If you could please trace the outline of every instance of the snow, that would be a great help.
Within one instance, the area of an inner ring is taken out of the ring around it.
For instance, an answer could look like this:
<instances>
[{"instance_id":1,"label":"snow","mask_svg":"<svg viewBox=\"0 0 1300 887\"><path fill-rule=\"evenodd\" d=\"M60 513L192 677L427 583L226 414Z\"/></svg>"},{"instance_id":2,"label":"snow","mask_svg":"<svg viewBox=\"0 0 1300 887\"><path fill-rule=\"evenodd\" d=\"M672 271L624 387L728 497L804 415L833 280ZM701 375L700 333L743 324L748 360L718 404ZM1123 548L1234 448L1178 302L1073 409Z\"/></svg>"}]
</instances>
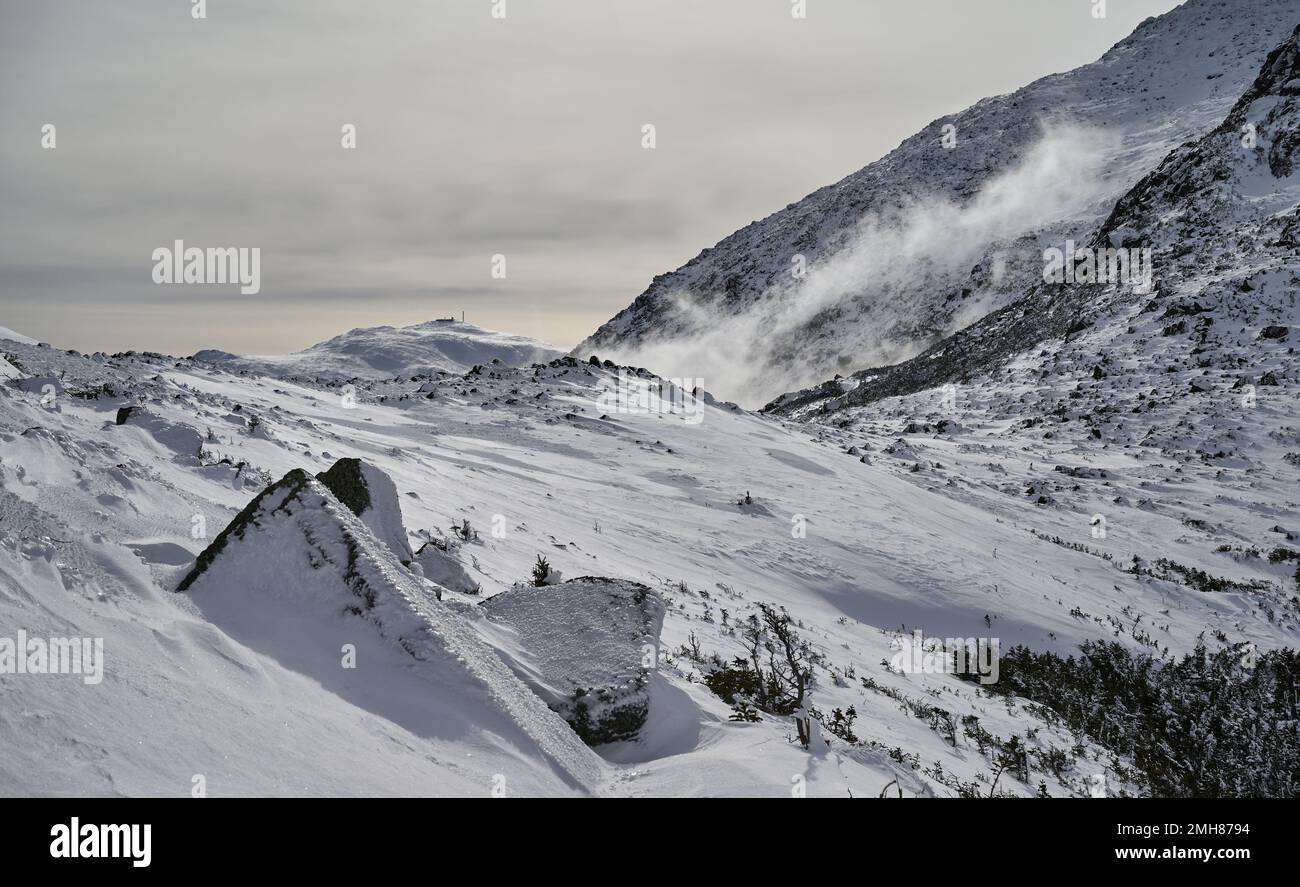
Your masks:
<instances>
[{"instance_id":1,"label":"snow","mask_svg":"<svg viewBox=\"0 0 1300 887\"><path fill-rule=\"evenodd\" d=\"M298 481L272 488L239 538L229 538L186 592L210 623L250 647L267 652L285 665L314 678L360 706L433 741L452 738L478 747L474 762L458 767L463 776L475 772L478 785L488 789L497 773L516 784L589 789L597 773L594 758L565 725L507 671L496 655L375 537L323 484L300 472ZM349 644L356 656L355 668L342 665ZM529 762L527 772L518 772L520 758ZM436 783L430 793L443 791Z\"/></svg>"},{"instance_id":2,"label":"snow","mask_svg":"<svg viewBox=\"0 0 1300 887\"><path fill-rule=\"evenodd\" d=\"M442 587L462 594L473 595L478 594L479 585L459 562L454 553L444 552L431 542L427 542L415 553L415 561L420 567L423 575Z\"/></svg>"},{"instance_id":3,"label":"snow","mask_svg":"<svg viewBox=\"0 0 1300 887\"><path fill-rule=\"evenodd\" d=\"M222 586L180 595L169 592L185 569L129 547L168 541L193 551L206 544L255 493L292 468L323 472L341 455L357 456L394 479L406 527L432 536L466 517L477 534L456 555L488 598L526 579L539 552L566 575L602 575L651 585L668 604L647 732L635 744L611 754L588 789L598 794L789 794L793 775L803 775L810 795L873 795L898 776L907 794L950 794L952 789L872 748L836 743L816 762L790 743L790 720L768 716L758 725L728 721L729 708L700 685L700 666L680 655L693 634L705 655L737 656L742 649L729 628L762 601L787 607L836 675L857 673L921 700L939 692L956 714L970 713L1004 737L1038 726L1040 742L1073 743L1020 706L992 705L969 685L946 675L895 675L878 666L890 656L893 633L921 625L933 636L985 636L1066 653L1084 639L1112 636L1108 618L1161 625L1160 643L1186 651L1208 624L1272 648L1286 644L1293 628L1269 622L1241 595L1207 597L1161 582L1158 594L1109 562L1050 542L1052 534L1116 552L1163 553L1225 573L1224 556L1190 538L1173 501L1200 499L1219 512L1220 484L1147 490L1160 462L1135 454L1114 456L1129 475L1116 494L1170 500L1168 516L1114 520L1106 542L1089 540L1090 501L1048 511L998 489L1021 479L979 480L979 471L1022 445L972 417L970 446L997 446L987 454L920 433L905 437L952 468L919 473L887 454L866 466L823 432L706 402L698 424L672 414L605 413L614 371L573 362L529 370L499 369L440 381L432 401L413 383L373 383L347 408L335 391L137 356L99 362L34 347L18 355L40 373L62 372L69 391L110 380L168 422L213 430L203 465L176 460L165 443L109 421L122 401L61 397L53 411L32 394L0 388L0 506L7 512L0 549L0 617L4 624L106 638L106 678L100 688L0 675L12 711L44 714L0 721L0 740L16 751L0 768L0 792L185 793L193 773L206 773L213 794L487 794L497 772L521 795L578 791L515 729L490 738L435 732L424 707L463 702L461 681L444 689L426 673L406 674L391 632L343 615L344 590L284 565L265 588L238 570ZM821 670L813 701L821 710L857 706L859 737L936 762L965 782L991 776L988 761L964 746L956 750L886 696ZM411 590L418 579L372 542L367 554L401 591L381 618L414 627L435 603ZM1258 539L1290 506L1282 476L1255 496L1275 504L1265 512L1245 503L1220 533ZM276 418L271 438L215 423L237 406ZM251 562L264 565L304 549L267 534ZM318 533L374 534L337 508ZM1048 784L1053 793L1079 793L1092 764L1081 761L1070 785ZM358 643L361 668L339 670L341 644ZM1051 468L1027 468L1028 453L1013 468L1032 478ZM1243 561L1235 575L1261 576L1257 562ZM1258 413L1263 422L1289 408L1281 402ZM956 470L972 473L954 491L947 482ZM193 539L196 516L205 520L207 536ZM761 510L737 506L747 489ZM806 520L806 537L791 535L797 517ZM1076 606L1102 622L1071 617ZM894 438L874 437L873 454ZM1000 785L1030 795L1032 785Z\"/></svg>"}]
</instances>

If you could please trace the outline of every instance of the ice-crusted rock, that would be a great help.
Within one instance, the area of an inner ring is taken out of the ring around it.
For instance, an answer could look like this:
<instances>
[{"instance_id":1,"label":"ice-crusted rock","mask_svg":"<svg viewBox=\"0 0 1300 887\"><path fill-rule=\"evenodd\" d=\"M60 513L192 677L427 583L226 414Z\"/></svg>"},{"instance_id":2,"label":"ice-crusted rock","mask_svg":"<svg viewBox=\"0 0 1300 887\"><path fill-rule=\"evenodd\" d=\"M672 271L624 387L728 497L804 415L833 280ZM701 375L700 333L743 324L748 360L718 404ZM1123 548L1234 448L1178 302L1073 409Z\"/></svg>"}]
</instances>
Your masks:
<instances>
[{"instance_id":1,"label":"ice-crusted rock","mask_svg":"<svg viewBox=\"0 0 1300 887\"><path fill-rule=\"evenodd\" d=\"M473 629L439 600L432 585L404 568L368 527L319 480L297 468L261 492L198 557L195 567L179 584L226 631L238 636L244 631L270 646L269 655L325 663L317 679L338 681L335 635L354 638L358 657L406 659L428 683L426 696L400 700L400 709L422 706L461 723L461 729L483 729L535 759L539 754L576 787L590 787L596 776L597 761L567 726L520 681ZM315 655L320 647L333 647L324 659L302 655L305 646ZM367 700L387 691L374 687L366 689ZM260 624L265 618L276 627L268 633Z\"/></svg>"},{"instance_id":2,"label":"ice-crusted rock","mask_svg":"<svg viewBox=\"0 0 1300 887\"><path fill-rule=\"evenodd\" d=\"M391 478L378 468L357 458L338 459L329 470L318 474L317 478L371 530L379 540L385 543L403 563L409 563L414 557L408 541L402 517L397 490Z\"/></svg>"},{"instance_id":3,"label":"ice-crusted rock","mask_svg":"<svg viewBox=\"0 0 1300 887\"><path fill-rule=\"evenodd\" d=\"M551 708L561 714L579 736L590 745L634 739L649 715L648 676L656 659L665 606L658 594L644 585L624 580L583 576L551 587L517 586L482 603L490 624L507 628L497 645L515 670Z\"/></svg>"}]
</instances>

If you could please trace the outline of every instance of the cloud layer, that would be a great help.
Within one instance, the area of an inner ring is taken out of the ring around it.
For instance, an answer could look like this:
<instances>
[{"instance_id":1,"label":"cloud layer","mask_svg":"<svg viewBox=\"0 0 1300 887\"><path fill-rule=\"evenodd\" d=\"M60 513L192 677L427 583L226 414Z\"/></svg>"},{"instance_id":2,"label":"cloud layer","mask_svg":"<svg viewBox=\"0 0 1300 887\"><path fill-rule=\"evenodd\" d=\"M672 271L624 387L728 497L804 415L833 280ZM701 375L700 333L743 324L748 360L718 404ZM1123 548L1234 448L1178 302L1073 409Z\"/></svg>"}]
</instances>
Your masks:
<instances>
[{"instance_id":1,"label":"cloud layer","mask_svg":"<svg viewBox=\"0 0 1300 887\"><path fill-rule=\"evenodd\" d=\"M299 348L352 326L413 323L461 309L479 323L572 345L629 302L648 282L734 230L872 161L929 120L1044 73L1088 61L1171 0L1133 0L1099 23L1080 5L1011 0L992 5L946 0L917 5L818 0L795 22L785 2L666 0L510 0L505 22L492 19L488 0L424 3L356 3L339 0L223 0L207 3L208 19L195 22L185 0L134 0L130 3L0 1L0 322L83 351L134 347L185 353L207 346L254 353ZM218 288L153 287L150 282L151 250L179 239L200 246L261 247L263 287L255 298ZM510 257L508 280L490 278L490 257L499 252ZM340 149L343 123L358 126L357 151ZM640 149L640 126L658 126L657 150ZM40 150L40 128L57 125L58 149ZM1069 48L1040 36L1072 28Z\"/></svg>"}]
</instances>

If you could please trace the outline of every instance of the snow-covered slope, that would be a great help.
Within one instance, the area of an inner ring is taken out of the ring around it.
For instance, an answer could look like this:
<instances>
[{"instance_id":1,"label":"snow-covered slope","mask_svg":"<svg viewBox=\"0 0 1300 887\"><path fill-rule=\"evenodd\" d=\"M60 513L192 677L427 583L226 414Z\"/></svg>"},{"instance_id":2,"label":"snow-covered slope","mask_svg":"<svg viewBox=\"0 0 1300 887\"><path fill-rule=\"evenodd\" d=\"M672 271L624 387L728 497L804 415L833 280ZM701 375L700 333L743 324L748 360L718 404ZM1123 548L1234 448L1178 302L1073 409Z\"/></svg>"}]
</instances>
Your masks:
<instances>
[{"instance_id":1,"label":"snow-covered slope","mask_svg":"<svg viewBox=\"0 0 1300 887\"><path fill-rule=\"evenodd\" d=\"M987 99L962 112L935 121L881 160L735 233L672 273L659 276L642 295L572 352L644 365L665 376L702 378L713 392L752 406L832 375L899 361L1021 296L1041 275L1043 247L1086 238L1124 193L1173 147L1215 126L1254 78L1266 54L1300 22L1300 0L1190 0L1164 16L1148 20L1098 61L1066 74L1048 76L1010 95ZM796 278L798 256L806 260L806 273Z\"/></svg>"},{"instance_id":2,"label":"snow-covered slope","mask_svg":"<svg viewBox=\"0 0 1300 887\"><path fill-rule=\"evenodd\" d=\"M17 341L26 344L36 345L38 341L8 328L0 326L0 340L4 340Z\"/></svg>"},{"instance_id":3,"label":"snow-covered slope","mask_svg":"<svg viewBox=\"0 0 1300 887\"><path fill-rule=\"evenodd\" d=\"M521 366L553 359L562 353L559 349L531 338L492 331L455 320L437 320L400 328L388 327L358 328L299 352L286 355L241 357L217 350L205 350L194 355L195 359L221 366L225 369L288 378L378 379L441 372L462 373L476 365L498 362L508 366Z\"/></svg>"},{"instance_id":4,"label":"snow-covered slope","mask_svg":"<svg viewBox=\"0 0 1300 887\"><path fill-rule=\"evenodd\" d=\"M201 773L211 794L488 794L502 773L507 794L560 794L575 790L517 723L482 732L447 728L429 713L466 690L461 681L401 665L410 656L346 613L340 585L285 565L268 594L238 569L219 587L172 593L198 552L261 490L293 469L321 473L343 456L360 458L393 478L410 538L440 541L483 589L477 596L443 591L443 604L507 649L476 603L526 580L539 553L564 574L607 576L653 586L667 603L659 660L647 686L651 717L635 742L606 750L591 790L601 795L876 795L890 782L907 795L1086 793L1104 776L1111 792L1136 789L1129 763L1045 716L1036 704L998 699L950 674L904 672L889 664L914 629L937 638L986 638L1066 654L1087 640L1115 640L1131 650L1190 651L1209 626L1224 633L1222 647L1252 641L1262 651L1293 644L1296 620L1285 566L1213 547L1273 537L1268 526L1300 527L1284 463L1259 476L1221 464L1191 476L1182 460L1115 452L1115 479L1081 481L1021 461L1000 481L982 438L914 463L904 447L861 463L835 429L789 424L706 401L695 415L611 410L610 390L622 381L617 369L567 360L529 369L489 368L440 381L363 383L353 403L333 389L231 374L189 361L138 355L99 360L15 343L16 355L31 374L62 377L65 392L52 403L11 385L0 388L0 622L38 635L104 637L104 681L89 687L74 676L2 675L0 792L182 794ZM745 652L744 631L763 604L786 610L813 657L810 703L829 724L852 708L853 725L810 753L794 743L792 717L763 713L744 721L703 679ZM1016 491L1022 470L1036 483L1111 484L1142 520L1115 520L1104 544L1090 539L1090 498L1046 507ZM114 418L129 403L203 436L203 454L190 459ZM1208 594L1165 574L1124 572L1134 553L1151 565L1162 557L1242 584ZM1026 744L1031 762L1023 776L1001 776L988 737ZM251 565L304 550L269 528ZM371 534L339 508L312 509L330 518L317 533ZM371 543L367 555L396 577L402 565ZM357 670L341 669L344 643L358 644ZM1061 463L1088 468L1086 457L1062 445ZM1159 427L1160 408L1134 417L1136 426ZM909 434L917 452L949 445Z\"/></svg>"},{"instance_id":5,"label":"snow-covered slope","mask_svg":"<svg viewBox=\"0 0 1300 887\"><path fill-rule=\"evenodd\" d=\"M849 408L941 385L966 383L977 373L997 373L1004 364L1043 342L1063 336L1064 346L1078 348L1071 340L1091 328L1123 345L1136 360L1172 355L1207 375L1211 366L1234 371L1265 366L1275 352L1286 353L1287 329L1295 323L1295 282L1300 271L1298 208L1300 204L1300 105L1300 28L1268 54L1261 72L1221 122L1204 135L1178 147L1116 203L1106 219L1079 241L1090 249L1149 249L1153 274L1150 286L1044 282L1041 278L1021 298L906 362L869 369L780 397L767 406L771 412L795 416L828 416ZM1161 388L1171 383L1174 366L1162 373L1141 374L1137 378ZM1116 396L1114 383L1092 386L1098 396ZM1178 348L1188 336L1195 342L1190 356ZM1141 326L1133 326L1134 318L1162 311ZM1151 321L1167 321L1153 336ZM1243 371L1234 381L1245 384ZM1055 368L1044 366L1044 378Z\"/></svg>"},{"instance_id":6,"label":"snow-covered slope","mask_svg":"<svg viewBox=\"0 0 1300 887\"><path fill-rule=\"evenodd\" d=\"M768 411L799 418L867 464L908 472L954 499L979 504L993 513L1039 512L1046 527L1063 520L1066 531L1033 529L1036 536L1107 563L1167 604L1154 619L1125 607L1124 618L1100 617L1081 603L1070 612L1081 620L1104 621L1164 655L1165 620L1184 603L1165 597L1171 583L1213 602L1205 633L1222 641L1258 615L1279 626L1294 649L1300 603L1300 427L1300 367L1294 348L1300 316L1300 28L1269 53L1258 76L1218 126L1174 151L1124 195L1086 243L1091 248L1150 248L1155 269L1153 294L1125 286L1038 284L1027 296L904 363L872 369L777 399ZM1290 763L1197 785L1193 793L1295 794L1300 739L1294 702L1277 689L1295 678L1260 677L1261 696L1283 701L1276 715L1243 731L1218 716L1183 732L1231 759L1233 739L1275 726L1281 728L1266 744ZM1251 681L1257 648L1246 642L1218 665ZM1181 708L1173 696L1157 695L1163 716ZM1166 778L1167 787L1197 783L1185 773ZM1049 698L1060 700L1067 691L1060 682ZM1161 749L1160 758L1177 763L1180 756Z\"/></svg>"}]
</instances>

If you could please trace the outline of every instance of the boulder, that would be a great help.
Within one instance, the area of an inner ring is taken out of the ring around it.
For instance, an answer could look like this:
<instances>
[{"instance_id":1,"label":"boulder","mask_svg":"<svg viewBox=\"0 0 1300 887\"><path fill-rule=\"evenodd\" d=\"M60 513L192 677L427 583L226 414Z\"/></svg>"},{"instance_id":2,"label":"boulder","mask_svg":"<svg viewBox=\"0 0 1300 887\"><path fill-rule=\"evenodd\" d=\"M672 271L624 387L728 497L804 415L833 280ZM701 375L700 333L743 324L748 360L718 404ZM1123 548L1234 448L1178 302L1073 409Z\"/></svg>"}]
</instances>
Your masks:
<instances>
[{"instance_id":1,"label":"boulder","mask_svg":"<svg viewBox=\"0 0 1300 887\"><path fill-rule=\"evenodd\" d=\"M495 636L494 642L513 669L589 746L635 739L649 715L649 676L656 662L665 606L659 595L644 585L624 580L584 576L548 587L517 586L480 604Z\"/></svg>"}]
</instances>

